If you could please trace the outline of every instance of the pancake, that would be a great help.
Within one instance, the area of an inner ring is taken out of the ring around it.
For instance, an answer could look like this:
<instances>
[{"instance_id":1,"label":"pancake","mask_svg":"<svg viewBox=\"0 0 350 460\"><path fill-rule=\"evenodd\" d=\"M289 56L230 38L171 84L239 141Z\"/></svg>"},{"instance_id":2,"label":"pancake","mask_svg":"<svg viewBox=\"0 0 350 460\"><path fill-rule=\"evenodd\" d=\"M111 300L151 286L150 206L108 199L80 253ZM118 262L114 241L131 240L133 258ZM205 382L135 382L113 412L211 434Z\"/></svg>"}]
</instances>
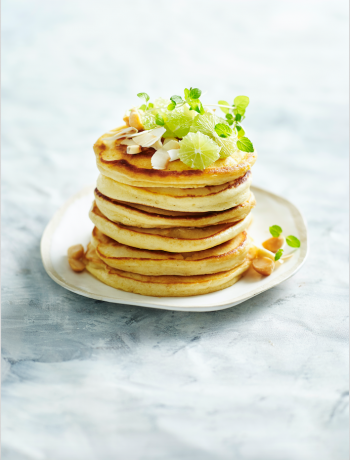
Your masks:
<instances>
[{"instance_id":1,"label":"pancake","mask_svg":"<svg viewBox=\"0 0 350 460\"><path fill-rule=\"evenodd\" d=\"M152 148L142 148L141 154L131 155L126 153L127 146L120 144L120 140L112 141L108 141L108 137L119 130L126 128L126 125L113 130L99 138L94 146L94 150L96 157L97 166L102 174L120 183L126 184L137 187L164 187L187 188L203 187L207 186L224 184L242 176L254 165L257 157L256 152L250 153L244 153L243 159L239 164L231 157L220 159L202 171L191 169L179 160L170 162L165 170L157 170L152 168L151 162L151 158L156 151Z\"/></svg>"},{"instance_id":2,"label":"pancake","mask_svg":"<svg viewBox=\"0 0 350 460\"><path fill-rule=\"evenodd\" d=\"M97 256L105 262L108 266L125 271L139 274L156 276L165 275L190 276L194 274L199 275L215 273L230 270L243 263L251 247L251 240L246 232L242 232L234 238L213 248L202 251L183 253L172 253L161 251L151 251L132 247L121 244L106 236L95 227L93 230L91 244L95 248Z\"/></svg>"},{"instance_id":3,"label":"pancake","mask_svg":"<svg viewBox=\"0 0 350 460\"><path fill-rule=\"evenodd\" d=\"M111 221L122 223L123 225L147 228L196 227L203 227L223 223L236 222L246 217L255 205L255 199L253 194L251 193L248 199L239 205L224 211L201 213L190 213L165 210L158 208L133 203L129 203L109 198L95 189L95 197L96 205L105 216Z\"/></svg>"},{"instance_id":4,"label":"pancake","mask_svg":"<svg viewBox=\"0 0 350 460\"><path fill-rule=\"evenodd\" d=\"M227 241L233 238L246 229L252 221L252 215L251 213L243 219L235 223L223 224L200 228L192 228L179 227L167 229L149 228L148 229L122 225L111 221L105 217L97 207L94 201L89 216L96 227L104 234L118 242L126 245L143 249L168 251L169 252L187 252L200 251L211 248Z\"/></svg>"},{"instance_id":5,"label":"pancake","mask_svg":"<svg viewBox=\"0 0 350 460\"><path fill-rule=\"evenodd\" d=\"M165 187L158 187L146 188L136 187L117 182L101 174L97 180L97 188L100 193L110 198L130 203L135 203L158 208L182 212L203 212L220 211L232 208L242 203L248 199L250 195L251 173L249 170L245 175L233 181L220 185L196 188L197 189L185 189Z\"/></svg>"},{"instance_id":6,"label":"pancake","mask_svg":"<svg viewBox=\"0 0 350 460\"><path fill-rule=\"evenodd\" d=\"M217 291L233 285L240 279L243 274L251 266L251 257L249 254L241 265L230 270L208 275L180 276L148 276L124 271L109 267L97 255L95 250L90 243L84 261L86 268L96 278L109 286L129 292L143 295L161 297L174 297L199 295Z\"/></svg>"}]
</instances>

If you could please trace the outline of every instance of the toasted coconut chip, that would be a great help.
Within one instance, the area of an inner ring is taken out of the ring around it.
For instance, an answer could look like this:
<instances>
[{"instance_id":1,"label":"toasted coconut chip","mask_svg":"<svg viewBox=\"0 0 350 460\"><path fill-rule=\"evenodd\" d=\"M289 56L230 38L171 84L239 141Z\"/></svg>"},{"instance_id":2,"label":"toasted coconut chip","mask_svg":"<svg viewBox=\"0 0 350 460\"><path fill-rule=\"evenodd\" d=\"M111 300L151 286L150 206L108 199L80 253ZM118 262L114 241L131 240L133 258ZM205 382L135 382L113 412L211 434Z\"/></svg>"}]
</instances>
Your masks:
<instances>
[{"instance_id":1,"label":"toasted coconut chip","mask_svg":"<svg viewBox=\"0 0 350 460\"><path fill-rule=\"evenodd\" d=\"M150 147L155 149L156 150L162 149L163 145L160 139L158 139L155 143L150 146Z\"/></svg>"},{"instance_id":2,"label":"toasted coconut chip","mask_svg":"<svg viewBox=\"0 0 350 460\"><path fill-rule=\"evenodd\" d=\"M127 139L123 139L120 143L120 145L134 146L137 145L131 138L125 138Z\"/></svg>"},{"instance_id":3,"label":"toasted coconut chip","mask_svg":"<svg viewBox=\"0 0 350 460\"><path fill-rule=\"evenodd\" d=\"M169 141L171 142L164 143L164 148L168 151L174 149L180 149L180 145L178 141L174 140Z\"/></svg>"},{"instance_id":4,"label":"toasted coconut chip","mask_svg":"<svg viewBox=\"0 0 350 460\"><path fill-rule=\"evenodd\" d=\"M173 150L168 150L168 153L170 157L170 161L174 161L180 159L179 153L179 149L171 149Z\"/></svg>"},{"instance_id":5,"label":"toasted coconut chip","mask_svg":"<svg viewBox=\"0 0 350 460\"><path fill-rule=\"evenodd\" d=\"M156 169L161 170L166 169L167 166L170 160L170 157L167 151L163 149L160 149L155 152L151 159L151 161L153 169Z\"/></svg>"},{"instance_id":6,"label":"toasted coconut chip","mask_svg":"<svg viewBox=\"0 0 350 460\"><path fill-rule=\"evenodd\" d=\"M114 131L109 131L105 137L101 139L111 141L124 138L129 138L134 136L139 131L135 128L131 127L127 127L122 129L121 129L116 132Z\"/></svg>"},{"instance_id":7,"label":"toasted coconut chip","mask_svg":"<svg viewBox=\"0 0 350 460\"><path fill-rule=\"evenodd\" d=\"M142 150L141 146L137 145L131 145L133 146L128 146L127 148L127 152L125 153L130 154L136 154L141 152Z\"/></svg>"},{"instance_id":8,"label":"toasted coconut chip","mask_svg":"<svg viewBox=\"0 0 350 460\"><path fill-rule=\"evenodd\" d=\"M166 130L165 128L161 127L135 134L132 137L136 144L140 145L143 147L149 147L156 143L159 140Z\"/></svg>"},{"instance_id":9,"label":"toasted coconut chip","mask_svg":"<svg viewBox=\"0 0 350 460\"><path fill-rule=\"evenodd\" d=\"M164 146L168 143L172 141L177 141L177 139L172 137L168 137L170 138L166 138L164 141L164 145L163 143Z\"/></svg>"}]
</instances>

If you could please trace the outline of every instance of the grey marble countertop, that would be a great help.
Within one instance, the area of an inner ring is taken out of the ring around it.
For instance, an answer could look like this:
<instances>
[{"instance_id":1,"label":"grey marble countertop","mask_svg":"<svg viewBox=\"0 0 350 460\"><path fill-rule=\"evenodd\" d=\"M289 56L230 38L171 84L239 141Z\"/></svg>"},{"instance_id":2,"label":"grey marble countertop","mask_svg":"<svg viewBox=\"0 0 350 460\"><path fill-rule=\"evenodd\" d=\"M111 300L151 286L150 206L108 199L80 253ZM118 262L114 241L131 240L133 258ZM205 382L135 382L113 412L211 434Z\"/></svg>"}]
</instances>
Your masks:
<instances>
[{"instance_id":1,"label":"grey marble countertop","mask_svg":"<svg viewBox=\"0 0 350 460\"><path fill-rule=\"evenodd\" d=\"M343 1L185 1L135 0L131 2L98 0L48 2L11 0L3 2L2 225L2 449L3 460L216 459L259 460L342 460L347 458L348 353L347 348L348 253L347 174L348 167L347 6ZM290 198L301 210L309 223L310 255L304 268L285 283L236 307L215 313L190 314L103 303L70 293L54 283L43 270L39 248L42 232L55 211L72 195L98 177L91 145L101 134L118 125L124 109L136 103L136 92L147 91L151 96L179 94L187 85L207 90L206 100L231 99L241 93L251 97L245 126L260 155L254 170L254 183Z\"/></svg>"}]
</instances>

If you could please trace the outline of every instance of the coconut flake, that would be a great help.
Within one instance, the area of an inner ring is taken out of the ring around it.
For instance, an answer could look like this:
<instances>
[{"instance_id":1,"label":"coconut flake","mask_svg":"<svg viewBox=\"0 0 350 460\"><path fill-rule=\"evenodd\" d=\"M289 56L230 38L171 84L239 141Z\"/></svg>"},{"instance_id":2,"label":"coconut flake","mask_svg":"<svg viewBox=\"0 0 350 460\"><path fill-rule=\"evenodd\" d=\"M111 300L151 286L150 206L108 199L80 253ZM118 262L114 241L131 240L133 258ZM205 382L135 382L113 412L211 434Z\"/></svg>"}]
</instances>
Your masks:
<instances>
[{"instance_id":1,"label":"coconut flake","mask_svg":"<svg viewBox=\"0 0 350 460\"><path fill-rule=\"evenodd\" d=\"M134 134L132 137L136 144L140 145L143 147L149 147L156 143L162 136L166 130L164 127L160 127L150 130L144 131L140 133Z\"/></svg>"},{"instance_id":2,"label":"coconut flake","mask_svg":"<svg viewBox=\"0 0 350 460\"><path fill-rule=\"evenodd\" d=\"M114 130L108 132L105 137L102 138L102 140L112 141L114 140L133 137L139 131L135 128L131 127L125 127L127 128L119 129L117 132Z\"/></svg>"},{"instance_id":3,"label":"coconut flake","mask_svg":"<svg viewBox=\"0 0 350 460\"><path fill-rule=\"evenodd\" d=\"M168 137L170 138L166 138L164 141L164 145L163 143L164 147L168 142L173 141L177 141L177 139L173 137Z\"/></svg>"},{"instance_id":4,"label":"coconut flake","mask_svg":"<svg viewBox=\"0 0 350 460\"><path fill-rule=\"evenodd\" d=\"M150 147L156 149L154 150L158 150L162 149L163 145L160 139L158 139L155 143L150 146Z\"/></svg>"},{"instance_id":5,"label":"coconut flake","mask_svg":"<svg viewBox=\"0 0 350 460\"><path fill-rule=\"evenodd\" d=\"M165 144L164 147L167 151L174 149L180 149L180 145L178 141L174 140L171 140L171 141Z\"/></svg>"},{"instance_id":6,"label":"coconut flake","mask_svg":"<svg viewBox=\"0 0 350 460\"><path fill-rule=\"evenodd\" d=\"M179 149L170 149L172 150L168 150L167 153L169 154L170 160L171 162L176 160L180 159L179 153Z\"/></svg>"},{"instance_id":7,"label":"coconut flake","mask_svg":"<svg viewBox=\"0 0 350 460\"><path fill-rule=\"evenodd\" d=\"M134 146L137 145L132 139L133 138L125 138L127 139L123 139L120 143L120 145Z\"/></svg>"},{"instance_id":8,"label":"coconut flake","mask_svg":"<svg viewBox=\"0 0 350 460\"><path fill-rule=\"evenodd\" d=\"M167 166L170 160L170 157L167 151L163 149L160 149L155 152L151 159L151 162L153 169L161 170L166 169Z\"/></svg>"},{"instance_id":9,"label":"coconut flake","mask_svg":"<svg viewBox=\"0 0 350 460\"><path fill-rule=\"evenodd\" d=\"M141 146L137 145L133 145L131 146L127 146L127 152L125 153L130 154L136 154L141 152L142 150Z\"/></svg>"}]
</instances>

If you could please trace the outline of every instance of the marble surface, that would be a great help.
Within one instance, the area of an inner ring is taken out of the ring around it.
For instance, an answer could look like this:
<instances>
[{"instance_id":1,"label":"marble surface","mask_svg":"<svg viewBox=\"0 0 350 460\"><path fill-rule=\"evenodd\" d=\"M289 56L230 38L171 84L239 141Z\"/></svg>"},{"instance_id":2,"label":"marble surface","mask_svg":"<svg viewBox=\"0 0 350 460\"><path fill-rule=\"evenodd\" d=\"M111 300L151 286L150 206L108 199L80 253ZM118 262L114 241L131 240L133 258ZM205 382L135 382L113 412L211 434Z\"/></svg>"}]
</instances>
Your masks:
<instances>
[{"instance_id":1,"label":"marble surface","mask_svg":"<svg viewBox=\"0 0 350 460\"><path fill-rule=\"evenodd\" d=\"M295 460L342 460L347 458L348 353L347 348L348 252L347 199L348 171L347 4L343 1L196 1L135 0L131 2L99 0L63 0L59 2L4 0L2 7L3 44L2 179L2 454L4 460L182 459ZM206 91L206 102L247 94L252 98L245 126L260 155L254 170L254 183L290 198L302 210L308 222L311 250L306 266L290 280L234 308L214 313L188 314L104 303L77 296L56 285L46 274L41 263L39 245L42 232L55 211L74 193L97 178L91 145L100 134L117 125L125 108L136 103L136 92L145 91L153 96L179 94L185 86L197 86Z\"/></svg>"}]
</instances>

